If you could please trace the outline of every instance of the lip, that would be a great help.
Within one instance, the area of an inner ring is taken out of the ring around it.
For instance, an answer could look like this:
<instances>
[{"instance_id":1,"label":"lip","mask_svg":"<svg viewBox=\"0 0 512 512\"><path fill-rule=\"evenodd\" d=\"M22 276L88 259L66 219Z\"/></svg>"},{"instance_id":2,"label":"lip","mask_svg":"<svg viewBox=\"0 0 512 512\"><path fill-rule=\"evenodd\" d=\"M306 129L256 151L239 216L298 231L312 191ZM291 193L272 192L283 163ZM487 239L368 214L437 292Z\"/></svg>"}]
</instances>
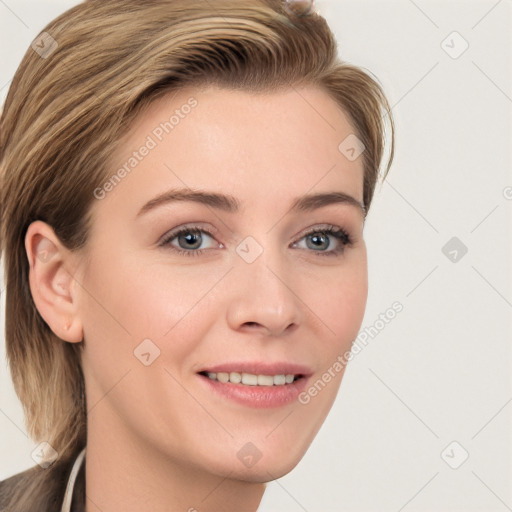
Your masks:
<instances>
[{"instance_id":1,"label":"lip","mask_svg":"<svg viewBox=\"0 0 512 512\"><path fill-rule=\"evenodd\" d=\"M196 374L209 391L219 395L241 405L253 408L271 408L282 407L296 401L299 395L305 388L312 372L309 368L302 365L285 362L268 363L260 362L234 362L218 364L206 367ZM270 375L289 374L300 375L300 378L289 384L277 386L253 386L215 381L202 374L207 372L218 373L244 372L259 375Z\"/></svg>"},{"instance_id":2,"label":"lip","mask_svg":"<svg viewBox=\"0 0 512 512\"><path fill-rule=\"evenodd\" d=\"M271 375L288 374L301 375L305 377L309 377L313 373L311 369L303 365L286 362L276 362L272 363L262 362L228 362L209 366L200 369L199 372L210 372L215 373L224 372L228 373L235 372L243 372L258 375Z\"/></svg>"}]
</instances>

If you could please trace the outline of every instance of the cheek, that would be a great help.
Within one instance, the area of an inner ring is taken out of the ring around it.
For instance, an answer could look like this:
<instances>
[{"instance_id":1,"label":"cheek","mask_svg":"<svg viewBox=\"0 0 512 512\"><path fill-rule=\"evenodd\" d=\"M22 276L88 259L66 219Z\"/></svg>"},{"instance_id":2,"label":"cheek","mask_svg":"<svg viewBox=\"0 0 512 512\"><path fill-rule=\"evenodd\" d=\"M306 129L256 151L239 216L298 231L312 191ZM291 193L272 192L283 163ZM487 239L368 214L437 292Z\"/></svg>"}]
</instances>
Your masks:
<instances>
[{"instance_id":1,"label":"cheek","mask_svg":"<svg viewBox=\"0 0 512 512\"><path fill-rule=\"evenodd\" d=\"M362 323L366 307L368 291L368 282L366 265L361 265L361 267L356 269L348 276L342 282L339 292L339 301L340 307L338 311L339 324L339 328L346 328L352 340L356 337Z\"/></svg>"},{"instance_id":2,"label":"cheek","mask_svg":"<svg viewBox=\"0 0 512 512\"><path fill-rule=\"evenodd\" d=\"M105 257L98 258L89 266L84 285L87 290L85 307L88 325L102 326L100 332L129 336L134 340L148 338L160 338L171 330L197 306L199 302L222 276L222 269L208 272L193 266L176 268L164 261L148 262L139 257L127 255L124 259L116 259L115 265L111 264L112 259Z\"/></svg>"},{"instance_id":3,"label":"cheek","mask_svg":"<svg viewBox=\"0 0 512 512\"><path fill-rule=\"evenodd\" d=\"M130 417L136 422L140 412L133 404L146 403L145 413L150 414L162 410L166 403L179 403L187 398L167 373L166 369L179 380L183 378L182 369L208 331L210 318L216 317L213 310L209 313L205 311L204 304L211 304L208 293L220 277L211 272L207 276L191 266L187 269L176 269L162 263L145 265L128 257L117 260L115 265L111 265L108 257L104 255L92 261L83 280L83 289L88 291L83 296L81 307L84 328L85 346L83 365L86 378L88 399L91 404L98 403L102 406L94 409L97 413L108 405L102 398L107 395L116 402L115 407L123 417ZM142 353L149 353L152 363L148 366L144 366ZM145 424L144 415L139 420ZM155 390L166 390L164 394ZM115 387L115 392L109 393Z\"/></svg>"},{"instance_id":4,"label":"cheek","mask_svg":"<svg viewBox=\"0 0 512 512\"><path fill-rule=\"evenodd\" d=\"M324 280L323 290L318 290L313 296L311 304L308 304L319 320L319 328L326 333L325 338L333 341L329 346L336 351L347 350L357 336L363 320L366 306L368 290L368 281L366 259L362 257L356 264L338 269L330 275L329 279Z\"/></svg>"},{"instance_id":5,"label":"cheek","mask_svg":"<svg viewBox=\"0 0 512 512\"><path fill-rule=\"evenodd\" d=\"M218 290L215 286L225 272L225 268L207 272L194 265L177 269L164 262L142 264L127 255L124 259L117 259L115 266L109 264L110 259L105 256L93 260L85 277L84 288L89 292L84 296L83 313L85 348L84 361L99 387L97 391L100 395L130 369L140 370L142 364L136 357L140 347L149 347L158 357L152 367L180 369L193 355L195 350L207 333L213 321L220 316L219 305L215 300Z\"/></svg>"}]
</instances>

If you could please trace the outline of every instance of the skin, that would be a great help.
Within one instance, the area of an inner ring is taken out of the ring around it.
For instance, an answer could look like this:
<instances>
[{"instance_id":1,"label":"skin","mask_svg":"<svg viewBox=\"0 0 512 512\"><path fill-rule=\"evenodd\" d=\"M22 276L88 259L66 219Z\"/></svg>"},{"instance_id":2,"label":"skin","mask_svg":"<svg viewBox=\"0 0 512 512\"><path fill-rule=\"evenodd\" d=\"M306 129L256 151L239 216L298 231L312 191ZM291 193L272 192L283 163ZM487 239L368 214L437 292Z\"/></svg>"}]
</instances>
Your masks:
<instances>
[{"instance_id":1,"label":"skin","mask_svg":"<svg viewBox=\"0 0 512 512\"><path fill-rule=\"evenodd\" d=\"M343 374L342 370L306 406L296 400L286 406L259 409L236 403L210 392L196 372L205 366L232 361L287 361L306 365L313 372L308 383L313 384L351 345L361 327L367 296L367 256L363 237L364 215L359 207L347 203L327 205L310 212L289 212L293 199L308 193L340 191L363 203L363 157L350 162L337 148L354 129L347 117L325 92L313 86L260 94L209 87L186 89L155 100L138 118L111 160L112 174L145 142L154 129L193 96L199 103L120 183L92 205L92 228L86 248L79 252L68 252L47 224L36 220L25 235L33 298L39 311L52 330L65 342L84 342L83 362L88 410L88 440L86 461L87 511L254 511L259 505L267 482L289 473L302 458L333 405ZM242 204L240 212L230 213L200 204L182 201L162 205L137 218L140 207L163 192L179 186L233 195ZM331 253L343 244L330 234L317 249L305 232L325 224L338 226L347 231L352 241L338 254ZM175 237L165 248L157 243L173 229L187 224L215 230L212 237L202 232L202 243ZM261 255L249 265L235 249L249 235L264 249ZM143 339L151 339L161 354L147 367L133 353ZM262 458L250 468L236 455L248 441L257 447ZM187 251L188 244L205 250L195 257L178 254L172 248Z\"/></svg>"}]
</instances>

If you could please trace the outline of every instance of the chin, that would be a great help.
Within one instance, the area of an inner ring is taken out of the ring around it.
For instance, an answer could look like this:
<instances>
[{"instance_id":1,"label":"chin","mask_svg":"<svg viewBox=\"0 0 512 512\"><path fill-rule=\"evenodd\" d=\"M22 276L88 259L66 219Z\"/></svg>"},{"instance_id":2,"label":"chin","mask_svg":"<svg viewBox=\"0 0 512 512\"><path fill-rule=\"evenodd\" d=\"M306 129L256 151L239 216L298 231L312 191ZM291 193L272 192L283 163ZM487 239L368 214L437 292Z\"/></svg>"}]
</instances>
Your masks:
<instances>
[{"instance_id":1,"label":"chin","mask_svg":"<svg viewBox=\"0 0 512 512\"><path fill-rule=\"evenodd\" d=\"M306 443L302 440L297 439L295 443L282 444L270 443L259 448L249 442L241 448L236 447L235 457L226 458L219 455L210 461L209 470L224 477L237 480L256 483L266 483L281 478L293 470L303 458L311 442Z\"/></svg>"},{"instance_id":2,"label":"chin","mask_svg":"<svg viewBox=\"0 0 512 512\"><path fill-rule=\"evenodd\" d=\"M239 465L231 470L229 477L241 481L256 483L267 483L283 477L292 471L298 464L303 457L304 453L293 460L269 461L264 462L263 458L250 468L244 468Z\"/></svg>"}]
</instances>

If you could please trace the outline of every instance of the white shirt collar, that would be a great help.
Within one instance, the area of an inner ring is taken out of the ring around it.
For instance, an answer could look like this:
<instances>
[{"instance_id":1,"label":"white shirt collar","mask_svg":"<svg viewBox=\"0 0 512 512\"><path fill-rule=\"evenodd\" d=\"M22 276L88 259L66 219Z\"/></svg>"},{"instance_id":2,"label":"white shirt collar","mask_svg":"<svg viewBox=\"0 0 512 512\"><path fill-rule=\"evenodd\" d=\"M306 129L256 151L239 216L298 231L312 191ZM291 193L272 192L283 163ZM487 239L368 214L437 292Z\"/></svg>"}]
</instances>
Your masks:
<instances>
[{"instance_id":1,"label":"white shirt collar","mask_svg":"<svg viewBox=\"0 0 512 512\"><path fill-rule=\"evenodd\" d=\"M79 454L76 459L71 470L69 478L67 484L62 505L61 512L71 512L71 507L74 487L78 473L80 469L85 456L86 448L84 448Z\"/></svg>"}]
</instances>

